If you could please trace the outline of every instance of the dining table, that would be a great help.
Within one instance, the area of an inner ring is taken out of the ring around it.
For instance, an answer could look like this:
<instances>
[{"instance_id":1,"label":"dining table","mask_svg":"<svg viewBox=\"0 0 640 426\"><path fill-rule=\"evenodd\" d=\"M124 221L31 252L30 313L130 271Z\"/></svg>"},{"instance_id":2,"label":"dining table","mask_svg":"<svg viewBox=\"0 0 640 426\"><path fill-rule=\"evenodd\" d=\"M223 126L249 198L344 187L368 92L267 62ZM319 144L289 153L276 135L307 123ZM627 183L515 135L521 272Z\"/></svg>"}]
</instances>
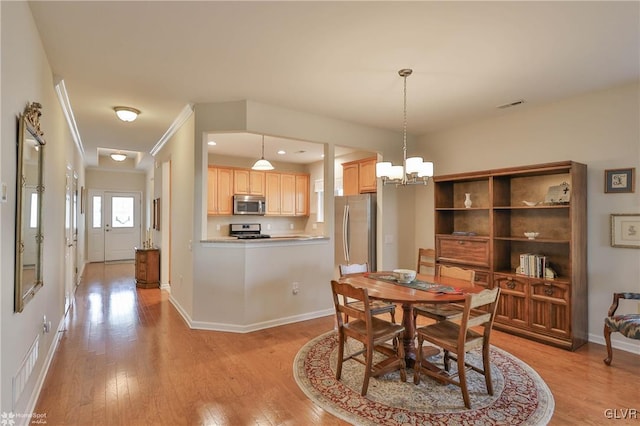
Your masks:
<instances>
[{"instance_id":1,"label":"dining table","mask_svg":"<svg viewBox=\"0 0 640 426\"><path fill-rule=\"evenodd\" d=\"M355 287L367 289L369 298L381 300L401 305L403 310L402 323L405 329L403 340L405 359L407 367L412 368L418 358L415 342L415 325L413 321L413 306L421 304L443 304L464 302L465 294L481 292L485 287L473 285L468 281L455 278L421 274L417 274L415 279L409 283L402 283L398 282L394 273L390 271L379 271L345 275L340 278L340 282L348 283ZM429 346L425 346L420 355L424 367L440 372L440 368L428 362L427 358L439 353L439 349Z\"/></svg>"}]
</instances>

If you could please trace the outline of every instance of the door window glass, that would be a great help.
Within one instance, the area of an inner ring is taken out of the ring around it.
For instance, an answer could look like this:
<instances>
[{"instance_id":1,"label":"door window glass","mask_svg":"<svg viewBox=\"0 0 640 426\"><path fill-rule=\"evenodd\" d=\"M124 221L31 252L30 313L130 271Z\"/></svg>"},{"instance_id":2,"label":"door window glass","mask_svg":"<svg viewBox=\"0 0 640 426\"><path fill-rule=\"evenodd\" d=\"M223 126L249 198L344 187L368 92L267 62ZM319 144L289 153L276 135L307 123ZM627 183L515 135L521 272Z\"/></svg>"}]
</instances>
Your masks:
<instances>
[{"instance_id":1,"label":"door window glass","mask_svg":"<svg viewBox=\"0 0 640 426\"><path fill-rule=\"evenodd\" d=\"M130 228L134 227L134 197L112 197L112 219L111 223L113 228Z\"/></svg>"},{"instance_id":2,"label":"door window glass","mask_svg":"<svg viewBox=\"0 0 640 426\"><path fill-rule=\"evenodd\" d=\"M102 196L92 196L92 218L93 216L92 227L95 228L102 228L102 219L101 215L102 211Z\"/></svg>"}]
</instances>

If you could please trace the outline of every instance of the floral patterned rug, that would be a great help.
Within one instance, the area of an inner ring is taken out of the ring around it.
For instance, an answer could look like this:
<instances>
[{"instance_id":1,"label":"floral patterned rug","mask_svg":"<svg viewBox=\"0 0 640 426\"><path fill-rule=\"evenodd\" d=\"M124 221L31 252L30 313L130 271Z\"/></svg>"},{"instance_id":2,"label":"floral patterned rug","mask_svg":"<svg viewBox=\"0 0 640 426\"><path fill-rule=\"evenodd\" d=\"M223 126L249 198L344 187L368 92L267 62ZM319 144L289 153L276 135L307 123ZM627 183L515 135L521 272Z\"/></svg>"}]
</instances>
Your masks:
<instances>
[{"instance_id":1,"label":"floral patterned rug","mask_svg":"<svg viewBox=\"0 0 640 426\"><path fill-rule=\"evenodd\" d=\"M352 360L344 362L341 381L335 380L335 372L337 356L337 340L335 332L331 331L312 340L302 347L294 360L293 371L297 383L304 393L316 404L334 415L355 425L546 425L551 418L554 408L554 399L548 387L533 369L507 352L492 346L491 351L491 361L494 396L487 395L483 376L473 371L468 372L467 376L472 409L465 409L460 388L454 385L438 383L424 375L419 385L413 385L413 369L407 369L407 382L401 382L399 372L390 373L370 380L368 392L364 398L360 395L364 366ZM478 366L482 366L481 353L472 351L467 356L468 361ZM437 355L429 360L442 366L442 357ZM360 343L351 339L347 341L352 351ZM456 372L455 362L451 362L451 371Z\"/></svg>"}]
</instances>

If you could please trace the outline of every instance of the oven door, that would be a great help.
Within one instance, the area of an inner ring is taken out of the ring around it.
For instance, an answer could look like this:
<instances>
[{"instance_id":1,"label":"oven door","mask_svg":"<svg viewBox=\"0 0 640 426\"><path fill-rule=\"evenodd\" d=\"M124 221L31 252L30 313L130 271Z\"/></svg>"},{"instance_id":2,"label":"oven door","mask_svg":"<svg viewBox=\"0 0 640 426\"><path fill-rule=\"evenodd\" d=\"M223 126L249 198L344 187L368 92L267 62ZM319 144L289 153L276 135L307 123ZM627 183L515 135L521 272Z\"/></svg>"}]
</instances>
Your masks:
<instances>
[{"instance_id":1,"label":"oven door","mask_svg":"<svg viewBox=\"0 0 640 426\"><path fill-rule=\"evenodd\" d=\"M264 197L251 196L239 195L234 195L234 215L265 215L265 201Z\"/></svg>"}]
</instances>

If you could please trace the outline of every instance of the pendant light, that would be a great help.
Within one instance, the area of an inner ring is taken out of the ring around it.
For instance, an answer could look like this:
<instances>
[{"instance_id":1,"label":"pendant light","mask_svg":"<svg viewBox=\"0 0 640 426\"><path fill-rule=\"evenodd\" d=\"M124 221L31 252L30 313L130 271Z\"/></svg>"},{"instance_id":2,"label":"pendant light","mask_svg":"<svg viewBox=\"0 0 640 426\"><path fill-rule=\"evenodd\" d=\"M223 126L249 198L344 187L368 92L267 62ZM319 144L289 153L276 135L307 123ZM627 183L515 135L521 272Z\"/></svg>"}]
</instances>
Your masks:
<instances>
[{"instance_id":1,"label":"pendant light","mask_svg":"<svg viewBox=\"0 0 640 426\"><path fill-rule=\"evenodd\" d=\"M253 166L252 169L262 171L273 170L274 168L271 163L267 160L264 159L264 135L262 135L262 154L261 159L257 160Z\"/></svg>"},{"instance_id":2,"label":"pendant light","mask_svg":"<svg viewBox=\"0 0 640 426\"><path fill-rule=\"evenodd\" d=\"M433 162L424 162L422 157L413 157L407 158L407 97L406 80L412 73L412 69L402 69L397 72L404 80L404 106L403 129L403 164L395 166L390 162L378 162L376 165L376 177L381 178L383 185L392 184L397 186L414 185L419 184L426 185L433 174Z\"/></svg>"}]
</instances>

